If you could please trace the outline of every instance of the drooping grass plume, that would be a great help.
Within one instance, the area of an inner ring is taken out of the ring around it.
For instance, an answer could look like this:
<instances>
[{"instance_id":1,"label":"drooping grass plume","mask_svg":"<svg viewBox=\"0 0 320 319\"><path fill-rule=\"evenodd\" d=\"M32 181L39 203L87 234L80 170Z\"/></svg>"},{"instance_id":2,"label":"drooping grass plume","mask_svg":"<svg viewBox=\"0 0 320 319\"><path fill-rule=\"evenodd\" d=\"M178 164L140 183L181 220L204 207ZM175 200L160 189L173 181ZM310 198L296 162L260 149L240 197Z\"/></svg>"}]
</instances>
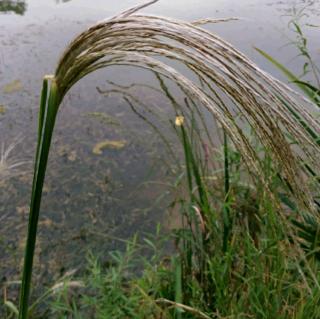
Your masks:
<instances>
[{"instance_id":1,"label":"drooping grass plume","mask_svg":"<svg viewBox=\"0 0 320 319\"><path fill-rule=\"evenodd\" d=\"M88 74L102 68L117 65L131 65L150 70L178 84L191 100L196 101L198 106L206 108L223 128L229 139L238 150L252 175L264 186L266 191L272 195L268 181L264 178L263 165L257 152L248 135L247 124L251 127L262 144L270 154L283 179L288 186L299 207L313 214L315 210L312 194L308 186L308 173L300 162L302 160L308 164L317 175L319 171L319 147L301 123L307 123L309 128L316 134L320 134L320 123L314 115L317 107L269 75L261 70L239 51L219 37L198 26L212 20L206 20L190 23L169 18L137 14L138 10L157 1L153 0L98 23L75 38L67 48L60 59L54 75L50 80L50 90L47 90L47 78L44 83L39 120L39 135L35 166L24 268L20 300L19 319L27 319L33 260L41 198L51 140L57 113L64 97L76 82ZM192 80L166 63L167 59L180 62L196 75L200 83ZM279 217L284 218L279 204ZM294 140L294 148L289 144ZM299 120L292 112L299 115ZM289 106L290 112L284 102Z\"/></svg>"},{"instance_id":2,"label":"drooping grass plume","mask_svg":"<svg viewBox=\"0 0 320 319\"><path fill-rule=\"evenodd\" d=\"M213 113L230 136L234 144L242 150L242 154L259 176L259 162L254 150L250 146L242 129L235 122L230 110L220 98L228 98L238 110L254 128L262 143L271 150L275 158L283 167L283 173L300 200L310 208L311 202L306 188L301 183L301 178L295 158L286 141L283 131L287 131L295 140L306 156L314 165L319 166L312 151L318 152L314 142L306 133L299 122L291 115L281 101L283 99L308 122L315 132L319 132L319 123L312 115L312 110L304 108L289 95L286 87L268 75L261 71L240 53L219 38L191 24L170 19L150 16L120 16L101 23L91 28L73 41L62 57L58 66L55 77L59 94L58 103L75 82L87 74L97 69L111 65L120 64L134 65L155 70L176 81ZM176 72L173 68L155 59L159 55L178 60L186 65L212 88L217 87L216 91L211 94L198 87L180 73ZM165 38L178 42L169 44ZM288 161L289 156L293 161Z\"/></svg>"}]
</instances>

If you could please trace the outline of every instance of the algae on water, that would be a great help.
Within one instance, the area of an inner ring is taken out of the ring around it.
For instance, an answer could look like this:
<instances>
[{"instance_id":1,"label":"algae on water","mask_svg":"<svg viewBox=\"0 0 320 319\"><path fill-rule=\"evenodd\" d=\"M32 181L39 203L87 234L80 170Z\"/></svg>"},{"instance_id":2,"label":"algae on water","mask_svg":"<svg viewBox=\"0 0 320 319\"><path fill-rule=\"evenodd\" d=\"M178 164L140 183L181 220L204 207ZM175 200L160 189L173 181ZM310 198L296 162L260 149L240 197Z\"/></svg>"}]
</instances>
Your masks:
<instances>
[{"instance_id":1,"label":"algae on water","mask_svg":"<svg viewBox=\"0 0 320 319\"><path fill-rule=\"evenodd\" d=\"M0 115L2 115L6 113L6 107L4 105L0 105Z\"/></svg>"},{"instance_id":2,"label":"algae on water","mask_svg":"<svg viewBox=\"0 0 320 319\"><path fill-rule=\"evenodd\" d=\"M3 93L8 94L9 94L21 91L23 89L22 82L19 80L15 80L7 84L3 87Z\"/></svg>"},{"instance_id":3,"label":"algae on water","mask_svg":"<svg viewBox=\"0 0 320 319\"><path fill-rule=\"evenodd\" d=\"M97 119L106 124L118 126L120 126L120 122L117 119L106 113L100 112L90 112L86 114L86 115Z\"/></svg>"},{"instance_id":4,"label":"algae on water","mask_svg":"<svg viewBox=\"0 0 320 319\"><path fill-rule=\"evenodd\" d=\"M105 140L96 144L93 148L92 152L96 155L101 155L103 152L103 150L108 148L113 149L121 149L126 146L127 142L124 140Z\"/></svg>"}]
</instances>

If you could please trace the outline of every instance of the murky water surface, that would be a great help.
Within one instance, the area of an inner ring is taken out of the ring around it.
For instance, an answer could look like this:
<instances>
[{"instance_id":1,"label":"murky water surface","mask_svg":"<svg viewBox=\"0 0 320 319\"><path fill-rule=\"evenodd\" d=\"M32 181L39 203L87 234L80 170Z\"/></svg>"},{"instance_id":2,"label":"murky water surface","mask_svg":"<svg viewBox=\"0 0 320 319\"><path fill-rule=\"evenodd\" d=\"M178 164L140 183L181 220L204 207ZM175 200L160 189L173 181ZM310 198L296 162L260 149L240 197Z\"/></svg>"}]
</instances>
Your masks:
<instances>
[{"instance_id":1,"label":"murky water surface","mask_svg":"<svg viewBox=\"0 0 320 319\"><path fill-rule=\"evenodd\" d=\"M111 88L108 79L125 86L138 82L158 86L154 75L131 68L118 67L99 72L84 79L71 90L61 108L57 123L44 191L36 258L36 277L38 283L50 282L68 270L81 267L87 250L91 249L97 254L105 255L106 251L120 247L114 237L128 238L137 231L151 231L162 220L165 207L171 196L162 196L167 188L162 184L170 180L168 165L170 161L159 138L137 113L149 116L152 120L152 114L140 105L145 105L159 114L165 123L172 115L168 110L168 102L158 94L139 86L131 86L129 93L139 98L133 111L120 93L100 94ZM40 0L18 1L1 0L0 5L0 144L3 148L2 157L12 143L17 144L7 157L8 175L0 180L0 281L19 279L26 228L32 173L32 163L35 146L39 95L43 75L53 73L58 58L67 43L76 35L88 26L139 2L134 0L115 1L111 0L76 0L68 1ZM264 49L298 73L302 70L301 61L295 57L297 53L293 45L286 45L294 35L286 27L293 9L314 3L304 11L310 17L302 21L319 26L320 1L264 0L162 0L144 12L192 20L205 17L240 17L239 21L212 25L207 28L228 40L253 59L263 68L281 78L254 50L254 46ZM305 31L309 41L310 50L319 64L320 58L320 28L305 26Z\"/></svg>"}]
</instances>

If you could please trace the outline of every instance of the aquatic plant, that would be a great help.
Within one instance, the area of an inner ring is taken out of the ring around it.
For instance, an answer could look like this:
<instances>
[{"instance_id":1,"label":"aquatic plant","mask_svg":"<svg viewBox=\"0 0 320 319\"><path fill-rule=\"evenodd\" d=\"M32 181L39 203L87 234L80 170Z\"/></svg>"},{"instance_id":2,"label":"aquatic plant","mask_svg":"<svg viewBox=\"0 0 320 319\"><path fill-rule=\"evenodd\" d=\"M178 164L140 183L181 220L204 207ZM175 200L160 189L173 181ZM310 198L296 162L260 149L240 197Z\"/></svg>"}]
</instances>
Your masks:
<instances>
[{"instance_id":1,"label":"aquatic plant","mask_svg":"<svg viewBox=\"0 0 320 319\"><path fill-rule=\"evenodd\" d=\"M293 240L293 230L286 223L287 217L270 186L270 181L264 175L264 164L252 143L251 132L246 128L248 124L270 156L274 164L279 170L279 176L288 188L298 207L318 219L309 182L310 171L306 169L306 163L317 175L319 171L319 145L315 141L314 136L319 136L320 124L315 116L316 106L268 74L261 70L245 56L219 37L199 27L204 24L217 22L211 19L188 22L158 16L136 14L137 11L157 1L153 0L125 11L113 17L98 23L82 33L71 42L60 59L54 75L44 77L40 107L38 137L26 248L20 299L19 319L27 319L33 261L42 191L52 136L59 107L65 96L75 83L88 74L102 68L117 65L130 65L154 71L165 78L176 82L189 99L197 102L198 107L204 107L223 128L229 140L240 154L249 171L256 181L264 186L264 191L269 194L278 213L279 223L284 223ZM164 58L180 62L196 75L199 81L193 81L164 62ZM203 192L202 199L205 204L206 198Z\"/></svg>"}]
</instances>

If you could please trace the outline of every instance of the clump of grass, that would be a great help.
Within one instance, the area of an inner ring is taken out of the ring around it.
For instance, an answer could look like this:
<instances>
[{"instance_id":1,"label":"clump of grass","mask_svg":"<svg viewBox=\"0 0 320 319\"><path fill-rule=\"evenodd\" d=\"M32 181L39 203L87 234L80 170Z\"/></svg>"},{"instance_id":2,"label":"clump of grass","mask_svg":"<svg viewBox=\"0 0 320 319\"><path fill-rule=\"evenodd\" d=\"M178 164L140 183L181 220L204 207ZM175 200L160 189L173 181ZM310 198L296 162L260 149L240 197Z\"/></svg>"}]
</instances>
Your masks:
<instances>
[{"instance_id":1,"label":"clump of grass","mask_svg":"<svg viewBox=\"0 0 320 319\"><path fill-rule=\"evenodd\" d=\"M258 249L249 233L244 231L237 241L232 241L226 254L216 245L212 249L210 255L205 255L207 284L200 283L199 268L194 254L199 254L199 247L195 247L199 241L191 239L189 227L178 230L181 233L174 236L180 238L179 248L176 253L168 257L163 257L160 252L159 238L150 238L142 244L135 239L127 245L125 252L112 252L108 263L104 263L90 256L87 276L83 276L86 287L76 294L72 294L69 290L62 290L53 300L47 313L52 318L71 316L75 318L102 318L110 316L114 318L222 318L307 318L317 318L320 310L318 304L319 290L309 277L307 284L304 283L295 264L290 247L286 246L281 232L274 223L271 228L264 223L261 232L269 231L276 234L273 238L261 236L261 241ZM146 251L147 246L153 253L149 259L143 258L141 253ZM191 272L187 271L187 260L191 261ZM211 240L211 244L218 244L215 240ZM220 239L222 234L215 233ZM210 296L205 292L209 288ZM268 221L276 216L272 215Z\"/></svg>"},{"instance_id":2,"label":"clump of grass","mask_svg":"<svg viewBox=\"0 0 320 319\"><path fill-rule=\"evenodd\" d=\"M62 100L75 83L88 74L98 69L116 65L131 65L150 70L171 81L178 83L179 88L185 93L188 101L197 110L206 109L222 127L229 140L225 139L225 159L228 160L228 148L231 144L240 155L256 185L259 189L263 199L268 198L267 204L273 226L281 225L286 231L281 238L284 242L284 246L289 245L289 239L294 242L290 244L297 249L294 231L274 190L272 180L266 172L266 161L261 158L261 153L253 142L252 131L275 168L279 179L283 182L297 206L315 218L319 219L308 182L311 174L306 165L318 174L319 170L319 145L310 133L318 135L320 131L320 125L314 114L316 106L261 70L241 53L222 39L200 27L204 23L212 22L212 20L205 20L192 23L161 17L135 14L140 9L157 1L153 0L97 24L85 31L73 40L61 57L54 75L44 78L39 117L39 129L25 258L20 301L19 319L27 319L33 260L42 191L52 136L56 118ZM175 264L175 294L174 305L180 309L175 311L177 318L181 317L181 311L188 309L178 306L185 297L181 295L182 280L187 274L198 284L208 288L193 291L188 289L186 293L194 296L200 293L199 298L210 305L215 303L210 294L216 277L210 278L214 268L209 272L210 266L216 266L217 257L207 260L212 248L210 238L220 229L214 221L215 213L211 206L208 188L204 183L198 161L193 150L194 140L182 125L181 136L186 160L188 185L190 197L189 216L186 221L191 225L195 225L200 220L207 229L185 234L196 237L196 241L183 240L185 257L179 258ZM224 230L223 258L228 258L229 244L232 240L231 232L230 188L227 175L228 169L226 164L225 177ZM190 80L167 63L163 62L164 58L176 60L184 65L197 76L199 82ZM239 243L244 256L251 256L255 248L246 235L243 244ZM250 259L243 266L243 273L254 268L247 267L254 259ZM195 276L193 261L197 257L198 269ZM263 246L265 251L273 242L266 240ZM313 282L318 283L317 278L308 267ZM268 260L263 258L263 265L267 268ZM305 274L303 284L308 285L308 279ZM233 275L243 277L242 272ZM267 300L268 296L262 295L263 300ZM272 238L271 233L265 238ZM247 244L250 250L246 252Z\"/></svg>"},{"instance_id":3,"label":"clump of grass","mask_svg":"<svg viewBox=\"0 0 320 319\"><path fill-rule=\"evenodd\" d=\"M22 172L21 167L29 162L15 159L12 155L12 153L19 143L21 143L21 139L18 138L10 144L6 147L4 141L1 145L0 158L0 183L14 176L16 176L23 173Z\"/></svg>"},{"instance_id":4,"label":"clump of grass","mask_svg":"<svg viewBox=\"0 0 320 319\"><path fill-rule=\"evenodd\" d=\"M305 4L301 9L293 8L290 18L289 27L294 34L296 39L289 44L294 45L298 52L298 56L303 60L303 70L301 75L296 75L284 65L264 51L257 48L256 50L284 74L290 83L294 85L304 93L306 97L319 107L320 107L320 84L319 80L320 74L320 70L315 62L313 57L309 50L308 44L308 40L304 33L304 26L302 19L306 16L305 12L311 4ZM300 220L293 219L292 222L298 229L302 247L307 252L308 256L315 256L319 261L319 232L320 226L319 221L311 216L305 216L302 212ZM307 124L301 118L283 101L286 106L293 116L300 120L306 131L314 140L316 144L320 145L320 135L309 128ZM300 210L285 196L281 196L282 202L293 211ZM314 179L314 183L318 186L320 181L319 176L313 169L306 164L306 168L313 177ZM319 193L316 187L316 190L313 195L313 199L319 213L320 212ZM308 74L309 80L304 79Z\"/></svg>"}]
</instances>

